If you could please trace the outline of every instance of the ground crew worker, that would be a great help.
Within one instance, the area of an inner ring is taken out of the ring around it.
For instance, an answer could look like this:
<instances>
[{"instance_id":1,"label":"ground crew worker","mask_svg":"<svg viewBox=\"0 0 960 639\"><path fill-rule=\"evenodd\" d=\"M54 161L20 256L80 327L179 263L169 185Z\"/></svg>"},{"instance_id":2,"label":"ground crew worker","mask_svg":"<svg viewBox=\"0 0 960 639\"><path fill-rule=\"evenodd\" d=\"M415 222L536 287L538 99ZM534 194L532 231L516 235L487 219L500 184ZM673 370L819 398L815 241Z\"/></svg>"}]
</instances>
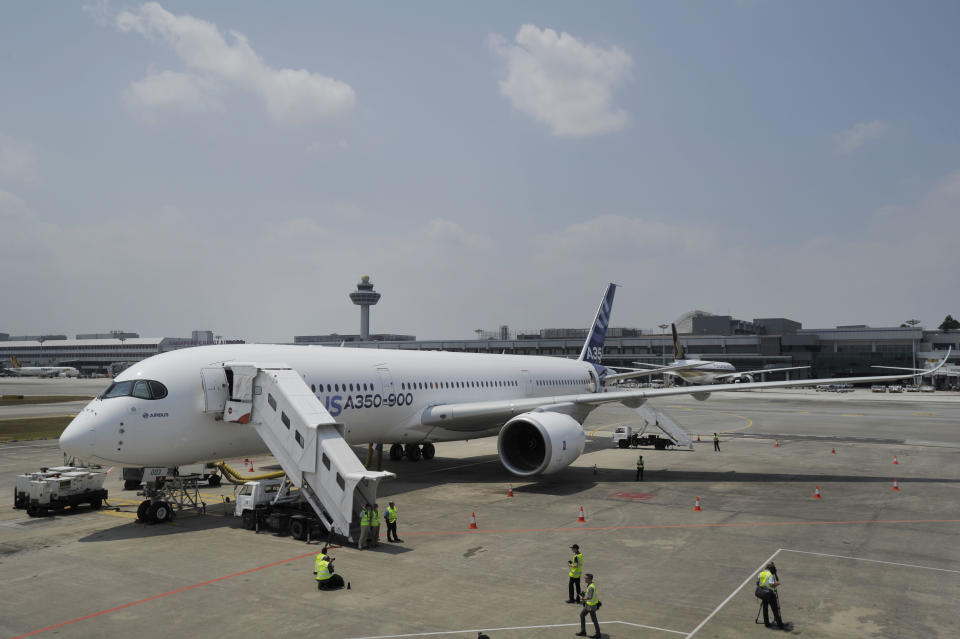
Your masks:
<instances>
[{"instance_id":1,"label":"ground crew worker","mask_svg":"<svg viewBox=\"0 0 960 639\"><path fill-rule=\"evenodd\" d=\"M758 588L756 592L761 599L761 605L763 614L764 624L767 628L774 626L769 621L768 610L768 606L772 608L777 627L782 630L786 628L781 618L776 588L781 584L776 575L776 568L773 562L769 562L765 567L763 571L759 574L757 582Z\"/></svg>"},{"instance_id":2,"label":"ground crew worker","mask_svg":"<svg viewBox=\"0 0 960 639\"><path fill-rule=\"evenodd\" d=\"M718 452L720 451L719 440L718 434L715 432L713 436L714 450Z\"/></svg>"},{"instance_id":3,"label":"ground crew worker","mask_svg":"<svg viewBox=\"0 0 960 639\"><path fill-rule=\"evenodd\" d=\"M371 538L374 546L379 546L380 511L379 505L375 503L372 508L370 515L370 520Z\"/></svg>"},{"instance_id":4,"label":"ground crew worker","mask_svg":"<svg viewBox=\"0 0 960 639\"><path fill-rule=\"evenodd\" d=\"M397 526L398 510L395 506L394 502L390 501L384 516L387 524L387 540L394 542L402 542L403 540L398 538L397 533ZM391 532L393 537L391 540Z\"/></svg>"},{"instance_id":5,"label":"ground crew worker","mask_svg":"<svg viewBox=\"0 0 960 639\"><path fill-rule=\"evenodd\" d=\"M567 603L578 603L581 597L581 589L580 578L582 573L583 563L583 556L579 549L579 545L575 544L569 548L574 552L572 559L568 561L568 574L569 578L568 587L568 598ZM574 589L576 589L576 600L574 597Z\"/></svg>"},{"instance_id":6,"label":"ground crew worker","mask_svg":"<svg viewBox=\"0 0 960 639\"><path fill-rule=\"evenodd\" d=\"M328 546L324 546L320 553L316 556L314 573L316 576L318 590L334 590L342 588L344 584L343 578L338 575L334 574L333 558L327 555Z\"/></svg>"},{"instance_id":7,"label":"ground crew worker","mask_svg":"<svg viewBox=\"0 0 960 639\"><path fill-rule=\"evenodd\" d=\"M369 543L371 523L370 521L371 513L370 506L365 504L362 508L360 518L360 535L358 545L358 549L361 550Z\"/></svg>"},{"instance_id":8,"label":"ground crew worker","mask_svg":"<svg viewBox=\"0 0 960 639\"><path fill-rule=\"evenodd\" d=\"M591 639L601 639L601 634L596 614L596 612L600 605L598 595L597 587L593 580L593 574L588 572L585 576L586 588L583 598L583 609L580 614L581 631L575 634L578 636L586 636L585 620L588 613L594 625L595 629L595 634L591 635Z\"/></svg>"},{"instance_id":9,"label":"ground crew worker","mask_svg":"<svg viewBox=\"0 0 960 639\"><path fill-rule=\"evenodd\" d=\"M644 466L643 457L641 454L636 462L637 466L637 473L636 480L643 480L643 474Z\"/></svg>"}]
</instances>

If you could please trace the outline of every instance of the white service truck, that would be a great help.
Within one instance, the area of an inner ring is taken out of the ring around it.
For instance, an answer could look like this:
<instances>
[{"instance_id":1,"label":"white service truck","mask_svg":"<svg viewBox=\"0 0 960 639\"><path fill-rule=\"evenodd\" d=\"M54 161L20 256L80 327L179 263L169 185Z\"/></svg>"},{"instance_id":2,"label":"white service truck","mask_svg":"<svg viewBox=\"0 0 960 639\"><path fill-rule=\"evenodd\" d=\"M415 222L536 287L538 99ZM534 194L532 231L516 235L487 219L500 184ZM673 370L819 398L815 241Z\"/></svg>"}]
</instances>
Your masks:
<instances>
[{"instance_id":1,"label":"white service truck","mask_svg":"<svg viewBox=\"0 0 960 639\"><path fill-rule=\"evenodd\" d=\"M326 532L324 527L307 502L300 496L299 491L291 490L291 485L286 477L245 482L236 497L234 516L240 518L243 527L249 530L272 530L282 535L288 533L296 539L309 541L318 538Z\"/></svg>"},{"instance_id":2,"label":"white service truck","mask_svg":"<svg viewBox=\"0 0 960 639\"><path fill-rule=\"evenodd\" d=\"M626 425L622 425L616 427L612 437L613 442L620 448L625 449L629 447L648 446L652 446L658 450L664 450L677 444L674 440L668 437L664 437L653 433L646 434L646 425L638 432L633 432L632 426Z\"/></svg>"},{"instance_id":3,"label":"white service truck","mask_svg":"<svg viewBox=\"0 0 960 639\"><path fill-rule=\"evenodd\" d=\"M99 509L108 496L108 491L103 486L107 473L101 469L69 466L42 469L38 472L28 473L16 477L14 492L14 507L26 509L28 515L32 517L49 515L51 511L60 512L67 508L73 509L82 504L87 504L94 510Z\"/></svg>"}]
</instances>

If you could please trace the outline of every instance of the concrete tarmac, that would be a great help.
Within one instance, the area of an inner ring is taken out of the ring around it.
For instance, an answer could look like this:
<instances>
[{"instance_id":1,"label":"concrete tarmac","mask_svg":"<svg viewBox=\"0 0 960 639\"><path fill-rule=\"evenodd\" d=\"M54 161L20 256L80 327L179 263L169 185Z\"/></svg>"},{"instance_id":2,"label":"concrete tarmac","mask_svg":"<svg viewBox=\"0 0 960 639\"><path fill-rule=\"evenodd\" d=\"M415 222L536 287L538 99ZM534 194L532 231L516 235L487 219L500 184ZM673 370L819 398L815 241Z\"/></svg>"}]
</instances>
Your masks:
<instances>
[{"instance_id":1,"label":"concrete tarmac","mask_svg":"<svg viewBox=\"0 0 960 639\"><path fill-rule=\"evenodd\" d=\"M960 463L960 398L938 393L931 396L768 392L715 395L706 401L669 397L656 403L702 440L693 450L620 450L609 439L615 425L638 422L634 412L621 406L598 408L584 426L592 436L584 455L567 470L532 481L520 481L498 464L495 438L438 445L434 461L384 463L399 479L382 485L380 504L397 501L401 544L383 543L375 550L335 549L336 567L352 589L318 593L311 571L318 545L241 529L223 502L233 488L203 489L209 514L181 513L171 525L148 526L135 521L136 495L122 488L116 469L107 483L115 509L32 519L9 505L16 473L62 462L55 442L0 443L0 514L0 636L110 637L132 633L144 638L213 633L242 636L307 634L325 637L475 637L480 629L492 638L571 637L579 628L579 606L567 604L567 562L573 542L584 549L585 571L595 573L603 606L599 614L603 637L767 637L772 631L754 623L759 605L753 594L756 573L772 557L779 569L784 620L793 624L788 634L812 637L955 637L960 618L955 602L960 598ZM637 453L646 461L645 482L634 482ZM255 459L256 471L275 468L270 458ZM721 432L721 452L713 452L712 432ZM471 512L476 512L479 530L468 530ZM584 507L586 523L577 522L578 507Z\"/></svg>"}]
</instances>

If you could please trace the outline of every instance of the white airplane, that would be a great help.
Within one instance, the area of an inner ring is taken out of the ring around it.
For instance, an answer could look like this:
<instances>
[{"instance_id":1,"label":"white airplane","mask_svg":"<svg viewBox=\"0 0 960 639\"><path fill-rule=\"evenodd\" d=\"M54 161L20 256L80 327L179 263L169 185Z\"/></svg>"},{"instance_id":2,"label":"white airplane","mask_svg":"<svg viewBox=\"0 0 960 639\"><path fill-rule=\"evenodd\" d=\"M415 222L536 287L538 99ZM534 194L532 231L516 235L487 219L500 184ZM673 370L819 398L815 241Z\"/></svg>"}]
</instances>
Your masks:
<instances>
[{"instance_id":1,"label":"white airplane","mask_svg":"<svg viewBox=\"0 0 960 639\"><path fill-rule=\"evenodd\" d=\"M867 383L901 379L911 374L839 379L820 379L716 385L710 389L685 387L620 391L604 388L604 378L614 373L601 364L604 342L616 286L609 284L578 360L540 356L501 355L282 345L215 345L184 349L156 355L131 366L76 416L59 439L61 448L79 459L132 466L173 466L266 453L269 433L259 431L267 419L287 443L270 442L276 455L282 444L298 455L307 455L319 428L336 429L346 444L389 443L394 460L405 450L410 458L433 457L435 442L464 440L497 435L500 461L510 472L524 477L564 470L583 453L586 439L582 424L594 409L606 403L619 403L637 410L650 399L687 393L703 401L715 390L743 390L829 383ZM291 431L290 415L277 408L277 382L283 375L292 401L286 403L304 417Z\"/></svg>"},{"instance_id":2,"label":"white airplane","mask_svg":"<svg viewBox=\"0 0 960 639\"><path fill-rule=\"evenodd\" d=\"M34 367L26 367L22 365L17 357L11 355L11 368L4 369L6 373L17 376L38 377L48 378L49 377L79 377L79 372L75 367L56 366Z\"/></svg>"},{"instance_id":3,"label":"white airplane","mask_svg":"<svg viewBox=\"0 0 960 639\"><path fill-rule=\"evenodd\" d=\"M727 382L739 383L743 381L752 382L755 375L759 374L811 368L807 366L788 367L742 371L736 371L735 367L729 362L692 359L686 359L684 346L680 343L675 325L671 324L675 360L669 366L659 367L654 365L638 363L640 365L654 367L645 371L634 370L622 375L631 377L664 374L678 376L690 385L709 385Z\"/></svg>"}]
</instances>

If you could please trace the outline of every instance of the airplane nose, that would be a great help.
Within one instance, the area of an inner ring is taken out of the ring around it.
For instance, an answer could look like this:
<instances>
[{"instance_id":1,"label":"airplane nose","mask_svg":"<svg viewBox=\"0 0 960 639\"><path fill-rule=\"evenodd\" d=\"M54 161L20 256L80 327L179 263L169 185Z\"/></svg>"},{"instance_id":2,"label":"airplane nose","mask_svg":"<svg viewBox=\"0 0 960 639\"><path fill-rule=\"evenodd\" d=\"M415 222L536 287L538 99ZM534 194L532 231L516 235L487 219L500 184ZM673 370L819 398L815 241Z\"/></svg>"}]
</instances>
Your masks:
<instances>
[{"instance_id":1,"label":"airplane nose","mask_svg":"<svg viewBox=\"0 0 960 639\"><path fill-rule=\"evenodd\" d=\"M81 458L87 458L94 452L95 436L92 420L82 412L75 417L60 436L59 443L61 449L73 456Z\"/></svg>"}]
</instances>

